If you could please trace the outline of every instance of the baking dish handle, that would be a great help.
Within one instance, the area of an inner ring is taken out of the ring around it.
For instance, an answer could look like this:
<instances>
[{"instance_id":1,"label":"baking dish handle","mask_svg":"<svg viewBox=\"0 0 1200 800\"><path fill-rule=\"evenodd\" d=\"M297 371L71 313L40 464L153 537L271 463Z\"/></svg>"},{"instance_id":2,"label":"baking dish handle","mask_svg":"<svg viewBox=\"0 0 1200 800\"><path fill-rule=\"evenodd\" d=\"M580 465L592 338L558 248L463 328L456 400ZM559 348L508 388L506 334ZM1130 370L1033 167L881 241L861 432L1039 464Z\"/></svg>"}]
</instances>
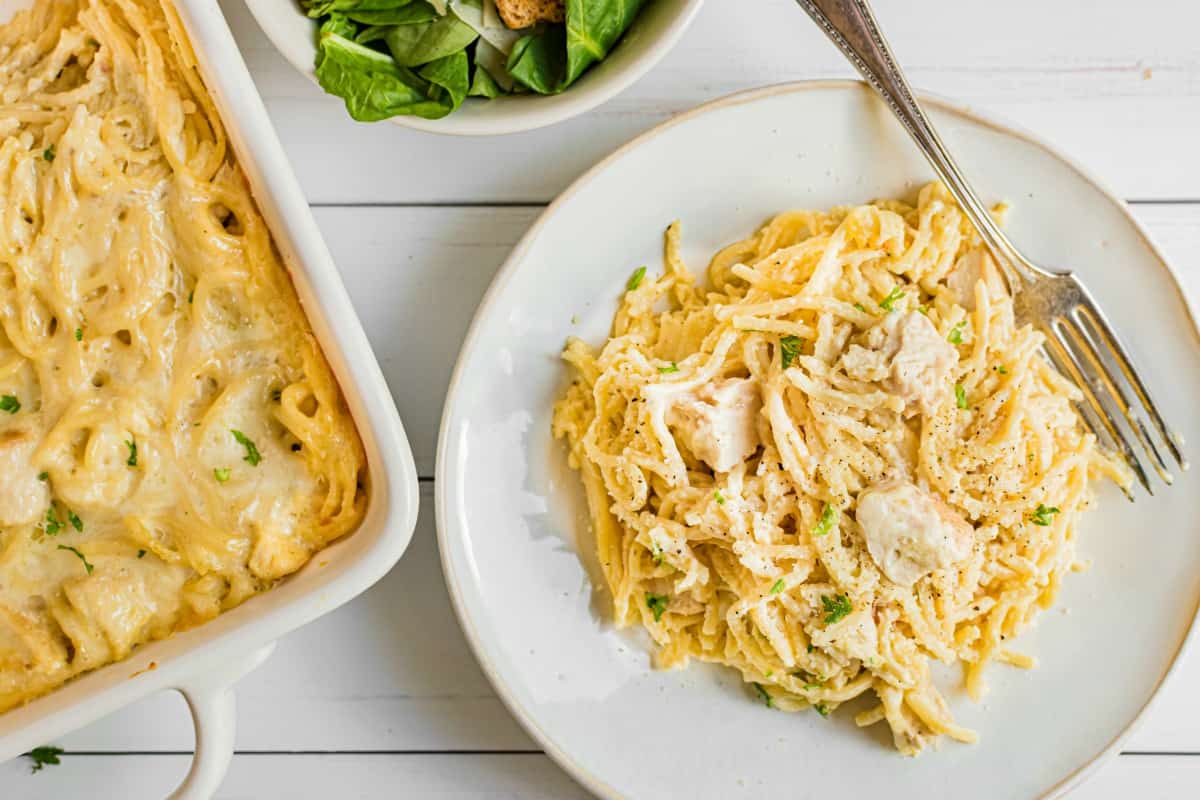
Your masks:
<instances>
[{"instance_id":1,"label":"baking dish handle","mask_svg":"<svg viewBox=\"0 0 1200 800\"><path fill-rule=\"evenodd\" d=\"M167 800L210 800L223 780L232 758L235 740L236 712L233 685L241 678L264 662L276 648L273 642L255 651L236 659L204 675L188 681L176 688L184 696L192 715L195 734L195 752L188 774Z\"/></svg>"}]
</instances>

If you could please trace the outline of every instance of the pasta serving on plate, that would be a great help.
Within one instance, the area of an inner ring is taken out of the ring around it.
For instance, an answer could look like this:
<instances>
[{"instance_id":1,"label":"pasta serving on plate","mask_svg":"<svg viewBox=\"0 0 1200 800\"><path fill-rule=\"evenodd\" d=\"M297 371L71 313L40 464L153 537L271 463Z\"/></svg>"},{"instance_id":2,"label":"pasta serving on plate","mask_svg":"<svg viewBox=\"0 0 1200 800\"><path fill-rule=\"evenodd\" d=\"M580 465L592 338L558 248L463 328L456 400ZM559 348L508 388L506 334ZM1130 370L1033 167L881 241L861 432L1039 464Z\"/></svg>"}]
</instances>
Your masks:
<instances>
[{"instance_id":1,"label":"pasta serving on plate","mask_svg":"<svg viewBox=\"0 0 1200 800\"><path fill-rule=\"evenodd\" d=\"M585 485L600 559L618 625L643 624L656 644L658 665L678 668L694 658L737 668L767 705L789 711L811 707L824 716L859 695L873 694L878 702L855 717L860 726L887 721L897 749L912 756L943 735L970 743L977 735L955 723L931 676L931 662L962 663L971 696L984 693L983 668L993 660L1029 668L1032 658L1009 649L1014 637L1053 602L1064 575L1076 568L1074 545L1079 519L1091 503L1090 481L1102 475L1127 486L1127 469L1100 449L1073 409L1079 391L1052 368L1040 351L1042 334L1018 325L1001 276L967 221L942 186L922 188L915 207L898 201L778 215L752 236L716 253L703 288L680 261L677 224L667 229L664 275L635 271L602 349L571 339L563 353L576 377L554 410L553 432L566 440Z\"/></svg>"},{"instance_id":2,"label":"pasta serving on plate","mask_svg":"<svg viewBox=\"0 0 1200 800\"><path fill-rule=\"evenodd\" d=\"M124 657L136 646L211 619L300 568L318 549L355 528L365 511L364 454L358 434L239 167L175 11L166 0L39 0L0 29L0 509L0 713L83 672Z\"/></svg>"}]
</instances>

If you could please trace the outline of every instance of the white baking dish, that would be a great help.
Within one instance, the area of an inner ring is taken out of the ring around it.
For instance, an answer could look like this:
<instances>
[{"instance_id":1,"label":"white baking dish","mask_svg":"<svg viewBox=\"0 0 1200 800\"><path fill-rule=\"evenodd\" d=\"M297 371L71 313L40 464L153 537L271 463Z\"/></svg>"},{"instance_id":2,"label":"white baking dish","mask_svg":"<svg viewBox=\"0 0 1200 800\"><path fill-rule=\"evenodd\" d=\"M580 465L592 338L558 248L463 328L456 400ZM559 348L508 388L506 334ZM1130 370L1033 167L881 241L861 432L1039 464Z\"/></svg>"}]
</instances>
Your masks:
<instances>
[{"instance_id":1,"label":"white baking dish","mask_svg":"<svg viewBox=\"0 0 1200 800\"><path fill-rule=\"evenodd\" d=\"M411 538L417 514L418 486L413 458L398 413L366 337L216 0L176 0L208 85L227 128L233 146L286 263L314 331L340 383L363 440L369 467L370 497L365 518L356 532L317 554L307 566L275 588L203 626L139 649L129 658L86 675L55 692L0 716L0 763L161 689L176 689L184 694L194 718L197 751L190 771L173 798L209 798L219 784L232 755L235 714L231 684L266 658L278 637L347 602L381 578L402 555ZM5 20L29 0L0 0L0 20Z\"/></svg>"}]
</instances>

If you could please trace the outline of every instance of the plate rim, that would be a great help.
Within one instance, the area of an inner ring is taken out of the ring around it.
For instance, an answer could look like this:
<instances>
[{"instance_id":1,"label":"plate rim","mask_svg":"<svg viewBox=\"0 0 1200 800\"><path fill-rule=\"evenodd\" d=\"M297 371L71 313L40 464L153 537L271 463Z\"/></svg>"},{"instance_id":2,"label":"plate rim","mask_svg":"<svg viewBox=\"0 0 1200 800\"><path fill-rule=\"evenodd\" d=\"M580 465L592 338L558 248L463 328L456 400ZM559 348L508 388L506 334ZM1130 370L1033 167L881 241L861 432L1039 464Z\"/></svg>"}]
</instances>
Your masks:
<instances>
[{"instance_id":1,"label":"plate rim","mask_svg":"<svg viewBox=\"0 0 1200 800\"><path fill-rule=\"evenodd\" d=\"M473 316L456 359L442 409L436 450L434 500L438 550L444 579L456 617L479 666L508 712L558 766L592 793L608 800L625 800L626 796L582 766L543 729L510 689L488 653L463 598L463 590L448 555L450 486L447 452L450 445L450 424L467 356L476 347L483 322L517 272L536 239L567 202L622 157L673 128L708 113L783 95L825 90L874 93L864 81L856 79L812 79L771 84L730 93L688 109L628 140L577 177L550 202L512 249L494 275ZM913 91L926 108L935 108L1030 144L1067 166L1119 210L1164 270L1192 326L1192 349L1200 349L1200 326L1195 305L1191 302L1174 267L1118 194L1105 182L1038 135L989 113L978 111L967 104L924 91ZM1181 658L1195 640L1200 623L1200 603L1191 610L1191 621L1167 667L1160 674L1149 697L1127 724L1106 746L1069 772L1039 796L1039 800L1059 798L1076 788L1112 757L1141 725L1156 702L1166 681L1175 673Z\"/></svg>"}]
</instances>

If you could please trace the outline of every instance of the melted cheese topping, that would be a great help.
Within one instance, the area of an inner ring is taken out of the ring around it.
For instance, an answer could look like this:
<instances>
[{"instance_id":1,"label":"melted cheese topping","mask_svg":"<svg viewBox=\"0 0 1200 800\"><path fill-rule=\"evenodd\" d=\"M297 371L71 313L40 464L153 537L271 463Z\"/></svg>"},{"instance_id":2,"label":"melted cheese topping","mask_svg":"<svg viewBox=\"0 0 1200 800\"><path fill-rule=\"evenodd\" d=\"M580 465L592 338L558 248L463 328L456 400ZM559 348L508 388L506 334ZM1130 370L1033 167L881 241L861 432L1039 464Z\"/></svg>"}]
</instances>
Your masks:
<instances>
[{"instance_id":1,"label":"melted cheese topping","mask_svg":"<svg viewBox=\"0 0 1200 800\"><path fill-rule=\"evenodd\" d=\"M552 430L569 443L571 463L583 476L599 553L618 625L643 624L658 645L657 664L676 668L695 658L736 668L776 709L829 711L869 691L879 705L855 717L860 726L887 720L898 750L914 755L941 735L974 742L975 734L956 725L931 678L930 661L963 664L971 694L983 694L982 670L992 660L1030 667L1033 660L1006 650L1007 643L1053 602L1063 576L1073 568L1077 521L1090 502L1089 480L1101 474L1127 485L1128 471L1100 450L1075 415L1078 390L1050 367L1040 351L1043 335L1015 324L1012 301L971 226L940 184L924 187L915 207L892 200L826 212L791 211L713 257L707 287L698 287L678 256L678 226L667 229L666 273L626 291L608 340L599 351L573 339L564 352L577 377L555 409Z\"/></svg>"},{"instance_id":2,"label":"melted cheese topping","mask_svg":"<svg viewBox=\"0 0 1200 800\"><path fill-rule=\"evenodd\" d=\"M127 656L135 646L210 619L301 567L317 550L356 527L365 508L364 456L360 440L233 154L173 8L155 0L41 0L0 29L0 712L56 687L76 674Z\"/></svg>"}]
</instances>

